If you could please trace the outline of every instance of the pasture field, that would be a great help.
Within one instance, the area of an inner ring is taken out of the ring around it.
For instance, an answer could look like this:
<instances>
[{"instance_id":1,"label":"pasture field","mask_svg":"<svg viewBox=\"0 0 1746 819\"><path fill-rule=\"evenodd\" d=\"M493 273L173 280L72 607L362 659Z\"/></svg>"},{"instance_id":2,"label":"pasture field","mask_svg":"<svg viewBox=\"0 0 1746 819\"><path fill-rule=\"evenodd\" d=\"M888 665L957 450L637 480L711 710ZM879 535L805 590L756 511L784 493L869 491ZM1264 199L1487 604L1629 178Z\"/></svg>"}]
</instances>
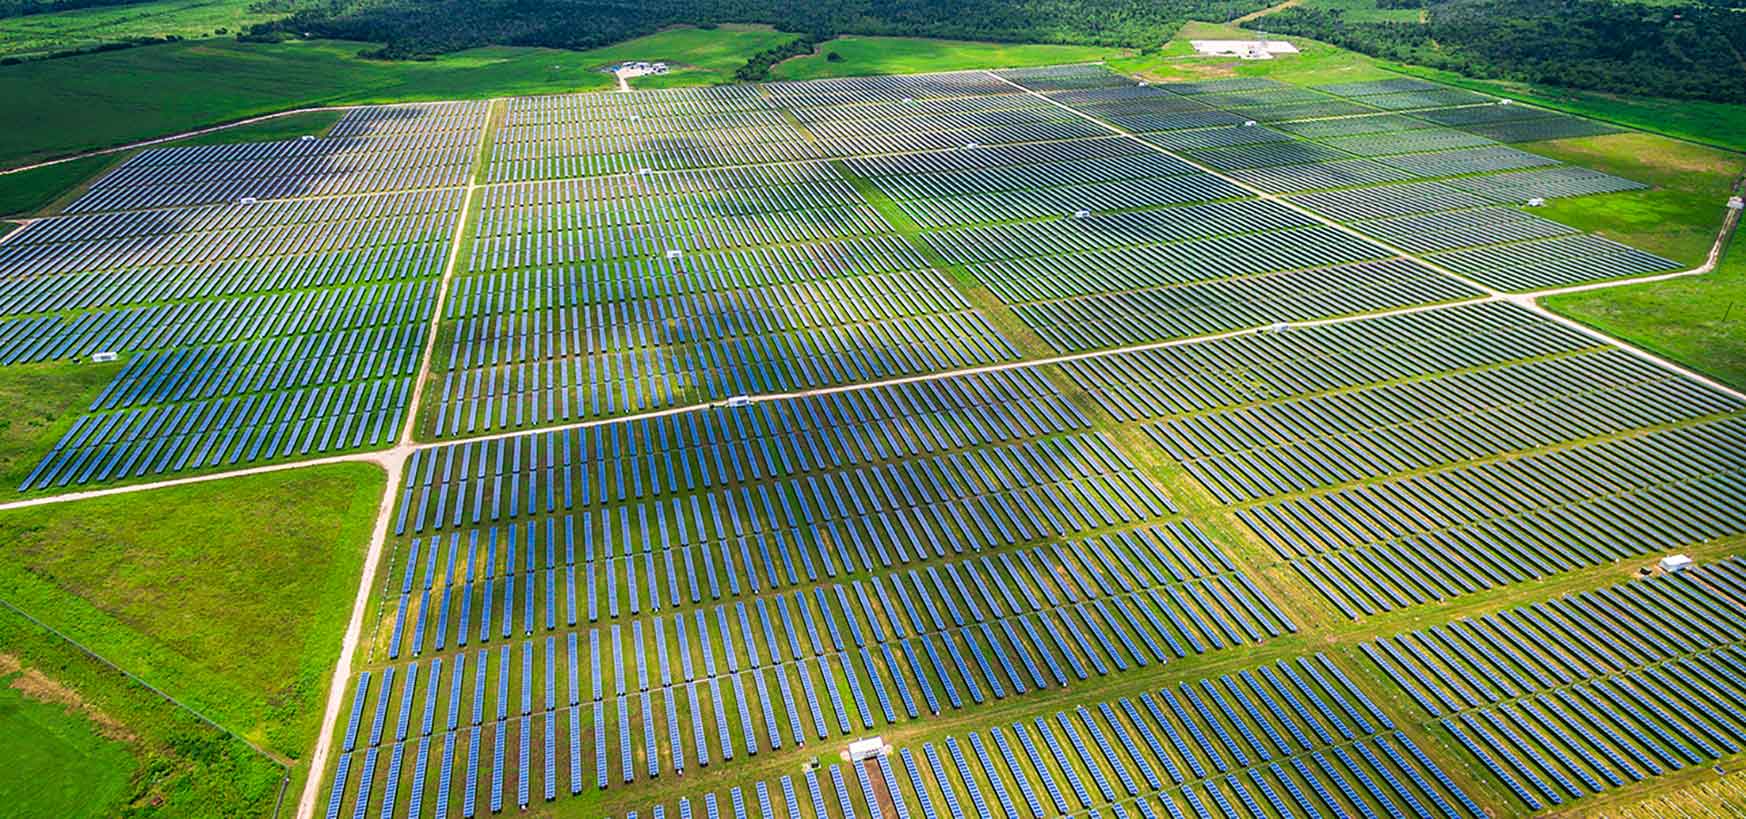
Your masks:
<instances>
[{"instance_id":1,"label":"pasture field","mask_svg":"<svg viewBox=\"0 0 1746 819\"><path fill-rule=\"evenodd\" d=\"M346 464L0 512L0 535L6 568L0 578L0 597L239 733L291 760L304 754L319 719L323 677L332 664L382 482L381 472L371 466Z\"/></svg>"},{"instance_id":2,"label":"pasture field","mask_svg":"<svg viewBox=\"0 0 1746 819\"><path fill-rule=\"evenodd\" d=\"M802 80L839 77L1063 64L1111 59L1128 54L1127 50L1078 46L994 43L898 37L842 36L820 43L813 54L788 59L772 69L771 78L777 80ZM841 59L829 59L833 52Z\"/></svg>"},{"instance_id":3,"label":"pasture field","mask_svg":"<svg viewBox=\"0 0 1746 819\"><path fill-rule=\"evenodd\" d=\"M0 57L28 57L144 38L176 37L190 40L237 33L252 25L284 17L286 11L259 11L251 0L153 0L149 2L114 6L102 6L0 19Z\"/></svg>"}]
</instances>

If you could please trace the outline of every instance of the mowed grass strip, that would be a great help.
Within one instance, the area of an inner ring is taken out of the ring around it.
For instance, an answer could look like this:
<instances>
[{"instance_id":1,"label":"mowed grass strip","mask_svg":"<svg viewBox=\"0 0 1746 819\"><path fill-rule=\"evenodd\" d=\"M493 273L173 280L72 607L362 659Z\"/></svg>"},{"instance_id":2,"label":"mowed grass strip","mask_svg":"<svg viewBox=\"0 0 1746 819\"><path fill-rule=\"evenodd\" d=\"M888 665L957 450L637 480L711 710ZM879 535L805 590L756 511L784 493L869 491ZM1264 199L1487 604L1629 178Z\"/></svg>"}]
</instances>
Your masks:
<instances>
[{"instance_id":1,"label":"mowed grass strip","mask_svg":"<svg viewBox=\"0 0 1746 819\"><path fill-rule=\"evenodd\" d=\"M65 817L94 817L114 815L126 800L130 782L138 765L130 751L127 730L107 716L87 707L78 696L35 668L25 669L16 657L0 652L0 757L8 762L0 768L0 800L8 814Z\"/></svg>"},{"instance_id":2,"label":"mowed grass strip","mask_svg":"<svg viewBox=\"0 0 1746 819\"><path fill-rule=\"evenodd\" d=\"M271 813L285 770L278 764L10 610L0 606L0 761L0 814L11 816L68 817L138 815L215 816L263 816Z\"/></svg>"},{"instance_id":3,"label":"mowed grass strip","mask_svg":"<svg viewBox=\"0 0 1746 819\"><path fill-rule=\"evenodd\" d=\"M325 678L335 659L385 477L374 465L344 463L0 512L0 597L243 736L287 758L297 758L310 744L318 727Z\"/></svg>"}]
</instances>

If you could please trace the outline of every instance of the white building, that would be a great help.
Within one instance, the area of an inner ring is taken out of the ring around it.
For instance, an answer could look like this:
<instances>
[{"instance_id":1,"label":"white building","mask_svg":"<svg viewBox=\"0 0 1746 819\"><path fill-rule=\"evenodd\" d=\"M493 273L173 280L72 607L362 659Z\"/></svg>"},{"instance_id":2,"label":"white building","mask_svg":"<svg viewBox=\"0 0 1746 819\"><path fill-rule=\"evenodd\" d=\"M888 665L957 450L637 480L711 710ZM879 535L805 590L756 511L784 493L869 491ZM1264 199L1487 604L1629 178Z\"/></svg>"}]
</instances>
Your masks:
<instances>
[{"instance_id":1,"label":"white building","mask_svg":"<svg viewBox=\"0 0 1746 819\"><path fill-rule=\"evenodd\" d=\"M1243 59L1262 60L1270 59L1282 54L1296 54L1300 51L1289 42L1261 39L1263 40L1190 40L1197 56L1218 57L1238 57Z\"/></svg>"},{"instance_id":2,"label":"white building","mask_svg":"<svg viewBox=\"0 0 1746 819\"><path fill-rule=\"evenodd\" d=\"M876 736L850 742L848 752L850 761L857 763L884 755L886 746L881 737Z\"/></svg>"},{"instance_id":3,"label":"white building","mask_svg":"<svg viewBox=\"0 0 1746 819\"><path fill-rule=\"evenodd\" d=\"M1662 558L1659 562L1659 568L1664 572L1671 573L1681 571L1693 565L1693 561L1688 555L1682 554L1675 554Z\"/></svg>"}]
</instances>

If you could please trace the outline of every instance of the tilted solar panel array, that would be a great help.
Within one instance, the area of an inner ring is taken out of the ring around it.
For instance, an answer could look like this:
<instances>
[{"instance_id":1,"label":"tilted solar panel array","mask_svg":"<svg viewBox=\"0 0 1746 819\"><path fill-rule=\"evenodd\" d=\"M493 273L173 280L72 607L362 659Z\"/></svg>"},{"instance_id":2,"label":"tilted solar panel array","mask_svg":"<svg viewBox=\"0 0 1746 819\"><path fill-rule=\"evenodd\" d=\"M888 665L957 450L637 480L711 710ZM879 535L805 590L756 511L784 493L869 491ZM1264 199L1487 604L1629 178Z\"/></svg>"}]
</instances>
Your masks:
<instances>
[{"instance_id":1,"label":"tilted solar panel array","mask_svg":"<svg viewBox=\"0 0 1746 819\"><path fill-rule=\"evenodd\" d=\"M1488 815L1325 656L1318 655L1105 702L973 732L851 764L859 789L843 785L849 780L834 762L825 769L837 798L827 797L813 770L803 773L804 790L786 775L777 780L784 802L759 801L767 817L858 816L922 816L928 819L1058 815L1219 816L1374 815L1478 817ZM743 805L742 790L731 788L730 803ZM679 816L688 815L691 799L678 801ZM753 790L767 796L770 787L760 780ZM665 816L665 805L656 805L651 814ZM704 804L715 805L715 794L705 793Z\"/></svg>"},{"instance_id":2,"label":"tilted solar panel array","mask_svg":"<svg viewBox=\"0 0 1746 819\"><path fill-rule=\"evenodd\" d=\"M1739 718L1746 694L1746 652L1746 571L1738 558L1644 580L1638 580L1365 643L1364 651L1382 672L1409 693L1420 709L1507 787L1527 810L1538 810L1738 753L1746 744L1746 723Z\"/></svg>"}]
</instances>

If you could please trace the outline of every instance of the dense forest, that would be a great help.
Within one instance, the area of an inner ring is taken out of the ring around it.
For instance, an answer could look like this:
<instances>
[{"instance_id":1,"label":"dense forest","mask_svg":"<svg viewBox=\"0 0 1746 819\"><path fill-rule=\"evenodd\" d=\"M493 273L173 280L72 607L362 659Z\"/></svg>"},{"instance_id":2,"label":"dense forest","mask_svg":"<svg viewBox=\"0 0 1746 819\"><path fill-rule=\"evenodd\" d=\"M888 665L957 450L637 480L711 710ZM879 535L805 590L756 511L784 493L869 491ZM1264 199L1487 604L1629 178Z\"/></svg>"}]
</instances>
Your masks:
<instances>
[{"instance_id":1,"label":"dense forest","mask_svg":"<svg viewBox=\"0 0 1746 819\"><path fill-rule=\"evenodd\" d=\"M678 23L767 23L822 39L837 34L892 34L1008 41L1133 46L1158 45L1188 18L1222 20L1267 6L1267 0L881 0L645 0L636 3L605 0L333 0L328 6L303 12L255 33L268 36L273 30L387 43L383 56L409 56L450 51L489 43L584 48L609 44Z\"/></svg>"},{"instance_id":2,"label":"dense forest","mask_svg":"<svg viewBox=\"0 0 1746 819\"><path fill-rule=\"evenodd\" d=\"M1516 80L1614 92L1746 103L1746 11L1739 10L1740 0L1651 4L1613 0L1377 0L1388 8L1424 8L1424 22L1348 20L1340 9L1319 7L1313 1L1263 17L1248 25L1271 32L1311 37L1384 58L1456 71L1472 76Z\"/></svg>"}]
</instances>

